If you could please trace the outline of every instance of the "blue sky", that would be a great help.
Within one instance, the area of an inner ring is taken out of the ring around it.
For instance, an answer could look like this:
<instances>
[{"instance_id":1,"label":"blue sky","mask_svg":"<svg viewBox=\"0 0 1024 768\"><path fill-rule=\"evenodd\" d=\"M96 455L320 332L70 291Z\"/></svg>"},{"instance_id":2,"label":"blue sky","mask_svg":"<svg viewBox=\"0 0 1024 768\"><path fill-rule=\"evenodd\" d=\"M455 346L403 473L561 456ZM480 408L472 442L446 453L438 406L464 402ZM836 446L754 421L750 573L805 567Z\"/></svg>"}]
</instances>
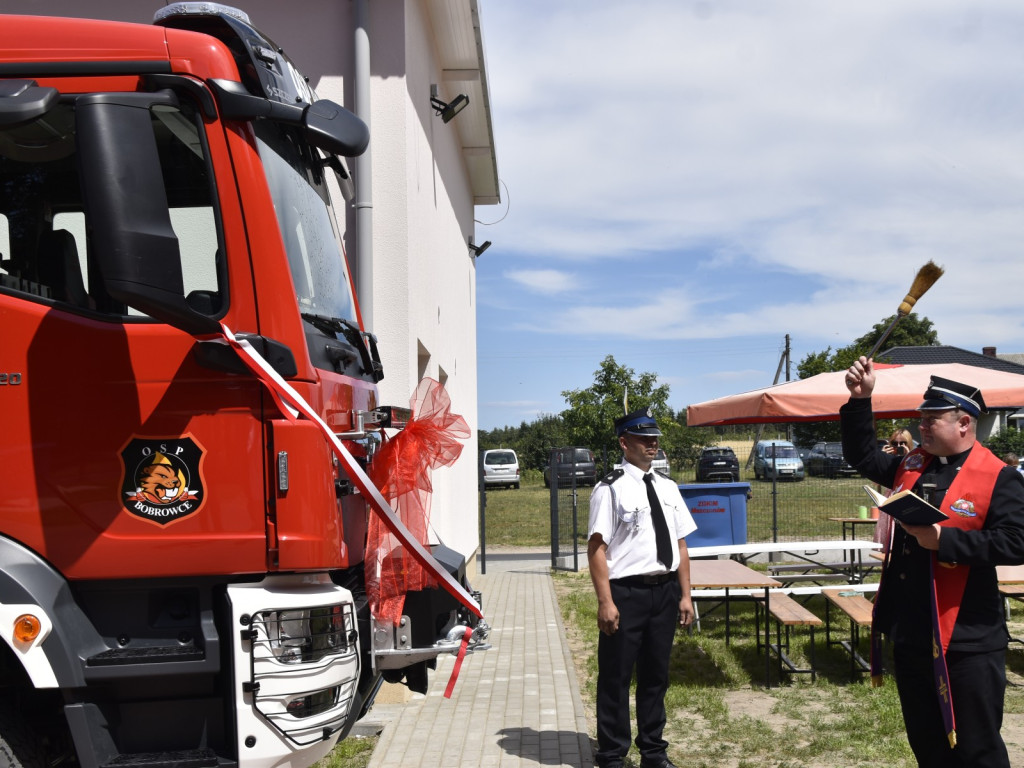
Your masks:
<instances>
[{"instance_id":1,"label":"blue sky","mask_svg":"<svg viewBox=\"0 0 1024 768\"><path fill-rule=\"evenodd\" d=\"M1020 298L1024 290L1024 5L1015 0L831 0L642 0L480 0L503 204L476 208L476 240L495 243L477 262L480 429L516 424L565 409L561 391L587 387L604 356L670 384L673 408L771 384L788 333L794 367L807 353L847 345L897 308L921 266L931 258L947 271L916 307L934 322L941 342L979 352L992 345L1001 353L1024 352Z\"/></svg>"}]
</instances>

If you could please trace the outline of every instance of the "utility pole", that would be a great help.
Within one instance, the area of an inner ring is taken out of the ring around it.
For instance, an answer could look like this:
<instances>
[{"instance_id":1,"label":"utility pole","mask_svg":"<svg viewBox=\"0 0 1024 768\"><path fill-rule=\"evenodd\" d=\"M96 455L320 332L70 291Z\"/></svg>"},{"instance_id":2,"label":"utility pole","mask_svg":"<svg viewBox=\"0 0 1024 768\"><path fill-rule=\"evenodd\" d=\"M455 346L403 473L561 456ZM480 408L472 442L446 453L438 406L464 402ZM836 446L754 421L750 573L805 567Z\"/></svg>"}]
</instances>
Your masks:
<instances>
[{"instance_id":1,"label":"utility pole","mask_svg":"<svg viewBox=\"0 0 1024 768\"><path fill-rule=\"evenodd\" d=\"M784 354L786 377L786 381L790 382L791 351L790 336L787 332L785 336L785 341ZM787 424L787 438L791 443L794 437L793 430L793 425L791 422Z\"/></svg>"},{"instance_id":2,"label":"utility pole","mask_svg":"<svg viewBox=\"0 0 1024 768\"><path fill-rule=\"evenodd\" d=\"M772 384L778 384L780 376L784 369L787 383L790 379L790 336L786 333L783 354L782 352ZM758 424L755 433L753 445L749 453L745 467L749 471L754 459L754 448L761 438L763 430L763 424ZM792 427L790 424L787 429L787 437L792 442Z\"/></svg>"}]
</instances>

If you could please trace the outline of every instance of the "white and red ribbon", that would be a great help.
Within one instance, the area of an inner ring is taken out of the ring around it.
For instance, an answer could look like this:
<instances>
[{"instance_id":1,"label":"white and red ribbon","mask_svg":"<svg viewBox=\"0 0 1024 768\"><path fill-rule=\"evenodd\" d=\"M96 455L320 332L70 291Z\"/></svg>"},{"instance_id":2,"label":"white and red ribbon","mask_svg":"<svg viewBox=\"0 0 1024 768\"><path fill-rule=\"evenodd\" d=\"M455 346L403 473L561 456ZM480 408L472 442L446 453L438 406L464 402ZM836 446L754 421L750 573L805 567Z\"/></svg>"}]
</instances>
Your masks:
<instances>
[{"instance_id":1,"label":"white and red ribbon","mask_svg":"<svg viewBox=\"0 0 1024 768\"><path fill-rule=\"evenodd\" d=\"M444 694L444 698L451 698L461 667L467 651L469 641L473 632L472 628L467 626L463 635L452 672Z\"/></svg>"},{"instance_id":2,"label":"white and red ribbon","mask_svg":"<svg viewBox=\"0 0 1024 768\"><path fill-rule=\"evenodd\" d=\"M409 531L360 466L331 429L301 396L287 383L245 339L237 339L226 325L220 324L225 339L251 371L267 388L283 414L296 421L301 414L318 426L348 476L391 531L420 564L442 584L448 592L478 618L483 618L477 601L448 572L441 568L434 558Z\"/></svg>"}]
</instances>

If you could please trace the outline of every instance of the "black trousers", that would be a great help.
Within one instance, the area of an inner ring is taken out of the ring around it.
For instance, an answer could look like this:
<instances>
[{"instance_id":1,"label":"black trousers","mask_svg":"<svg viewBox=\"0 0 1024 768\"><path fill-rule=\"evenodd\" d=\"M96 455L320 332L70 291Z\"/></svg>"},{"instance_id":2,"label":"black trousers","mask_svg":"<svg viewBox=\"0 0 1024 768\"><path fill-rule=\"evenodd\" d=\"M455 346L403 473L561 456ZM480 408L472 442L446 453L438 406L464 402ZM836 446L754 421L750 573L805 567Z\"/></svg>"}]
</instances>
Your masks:
<instances>
[{"instance_id":1,"label":"black trousers","mask_svg":"<svg viewBox=\"0 0 1024 768\"><path fill-rule=\"evenodd\" d=\"M666 716L664 700L668 685L670 653L679 614L678 608L681 592L678 580L674 579L659 585L623 585L611 581L611 594L620 614L618 631L611 635L600 634L598 650L597 713L598 752L595 757L599 766L621 764L630 747L631 735L629 703L629 691L634 668L637 676L636 697L637 731L636 744L643 758L653 759L664 758L668 744L662 737Z\"/></svg>"},{"instance_id":2,"label":"black trousers","mask_svg":"<svg viewBox=\"0 0 1024 768\"><path fill-rule=\"evenodd\" d=\"M956 724L957 746L951 750L946 736L934 680L931 653L897 644L894 648L894 670L909 743L921 768L979 768L1010 768L1006 747L1000 734L1006 684L1005 665L1006 649L983 653L948 652L946 656Z\"/></svg>"}]
</instances>

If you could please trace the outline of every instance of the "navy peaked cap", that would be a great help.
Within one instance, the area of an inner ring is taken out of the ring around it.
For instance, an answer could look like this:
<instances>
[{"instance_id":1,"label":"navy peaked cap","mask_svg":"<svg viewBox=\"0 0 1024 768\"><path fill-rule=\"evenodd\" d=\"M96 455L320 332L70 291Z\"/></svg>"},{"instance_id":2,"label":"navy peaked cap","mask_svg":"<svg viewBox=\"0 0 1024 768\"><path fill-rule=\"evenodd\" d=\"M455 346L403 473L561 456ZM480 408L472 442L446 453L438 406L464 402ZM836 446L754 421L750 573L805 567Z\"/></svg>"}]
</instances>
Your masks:
<instances>
[{"instance_id":1,"label":"navy peaked cap","mask_svg":"<svg viewBox=\"0 0 1024 768\"><path fill-rule=\"evenodd\" d=\"M925 393L923 402L918 406L917 411L934 410L949 410L958 408L976 417L987 411L980 389L969 385L932 375L928 388Z\"/></svg>"},{"instance_id":2,"label":"navy peaked cap","mask_svg":"<svg viewBox=\"0 0 1024 768\"><path fill-rule=\"evenodd\" d=\"M636 435L655 436L662 436L650 408L645 408L625 415L615 420L615 429L617 437L627 433Z\"/></svg>"}]
</instances>

